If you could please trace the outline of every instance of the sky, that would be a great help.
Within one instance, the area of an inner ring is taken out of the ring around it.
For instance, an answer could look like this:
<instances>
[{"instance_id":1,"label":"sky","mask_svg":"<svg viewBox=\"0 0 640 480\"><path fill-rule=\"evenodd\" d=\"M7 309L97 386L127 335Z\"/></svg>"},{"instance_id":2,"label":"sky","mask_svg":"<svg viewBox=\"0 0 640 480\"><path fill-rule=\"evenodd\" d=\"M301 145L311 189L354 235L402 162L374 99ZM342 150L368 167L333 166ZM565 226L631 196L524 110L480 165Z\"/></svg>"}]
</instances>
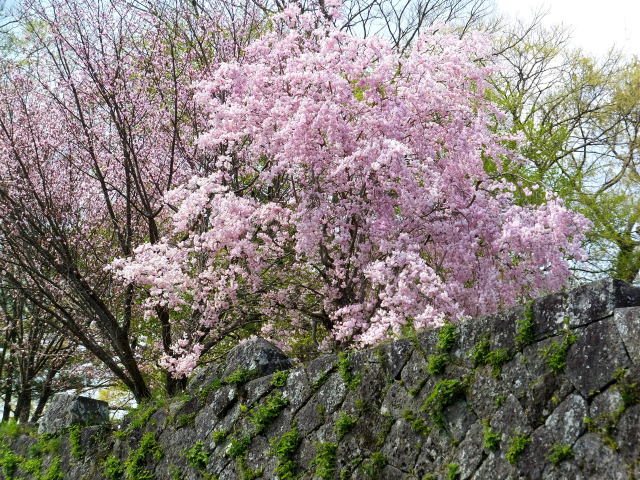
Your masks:
<instances>
[{"instance_id":1,"label":"sky","mask_svg":"<svg viewBox=\"0 0 640 480\"><path fill-rule=\"evenodd\" d=\"M570 29L574 46L581 47L589 54L597 56L604 56L612 46L623 50L626 54L640 56L640 0L496 0L498 10L512 17L518 17L524 20L532 17L532 13L540 8L549 12L544 23L551 24L561 24Z\"/></svg>"}]
</instances>

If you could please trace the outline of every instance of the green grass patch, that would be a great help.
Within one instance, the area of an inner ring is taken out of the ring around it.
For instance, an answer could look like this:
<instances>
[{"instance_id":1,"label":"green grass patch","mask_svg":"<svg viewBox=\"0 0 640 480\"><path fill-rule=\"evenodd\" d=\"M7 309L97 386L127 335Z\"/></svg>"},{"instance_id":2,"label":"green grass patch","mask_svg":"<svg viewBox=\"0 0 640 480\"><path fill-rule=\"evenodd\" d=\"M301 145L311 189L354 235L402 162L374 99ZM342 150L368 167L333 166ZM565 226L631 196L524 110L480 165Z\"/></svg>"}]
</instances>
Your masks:
<instances>
[{"instance_id":1,"label":"green grass patch","mask_svg":"<svg viewBox=\"0 0 640 480\"><path fill-rule=\"evenodd\" d=\"M361 375L357 375L352 372L352 368L350 358L348 354L344 352L340 352L338 355L338 360L337 365L339 374L345 384L349 389L354 390L358 387L362 379Z\"/></svg>"},{"instance_id":2,"label":"green grass patch","mask_svg":"<svg viewBox=\"0 0 640 480\"><path fill-rule=\"evenodd\" d=\"M445 353L441 353L439 354L433 354L428 356L426 369L429 374L433 376L441 374L444 372L449 361L449 356Z\"/></svg>"},{"instance_id":3,"label":"green grass patch","mask_svg":"<svg viewBox=\"0 0 640 480\"><path fill-rule=\"evenodd\" d=\"M273 374L272 382L272 386L277 387L285 387L290 372L287 370L281 370L283 371L278 371Z\"/></svg>"},{"instance_id":4,"label":"green grass patch","mask_svg":"<svg viewBox=\"0 0 640 480\"><path fill-rule=\"evenodd\" d=\"M152 480L156 477L150 471L146 469L146 463L150 460L158 461L163 457L163 453L153 433L149 432L143 435L136 450L132 451L129 457L125 462L124 467L126 480Z\"/></svg>"},{"instance_id":5,"label":"green grass patch","mask_svg":"<svg viewBox=\"0 0 640 480\"><path fill-rule=\"evenodd\" d=\"M452 323L447 322L439 329L438 336L438 341L436 347L439 351L444 352L449 352L453 347L457 341L459 337L459 333L456 326Z\"/></svg>"},{"instance_id":6,"label":"green grass patch","mask_svg":"<svg viewBox=\"0 0 640 480\"><path fill-rule=\"evenodd\" d=\"M218 445L223 443L226 441L229 432L226 430L217 430L212 433L212 438L215 444Z\"/></svg>"},{"instance_id":7,"label":"green grass patch","mask_svg":"<svg viewBox=\"0 0 640 480\"><path fill-rule=\"evenodd\" d=\"M242 385L255 378L258 372L254 369L237 369L223 380L223 384L234 385Z\"/></svg>"},{"instance_id":8,"label":"green grass patch","mask_svg":"<svg viewBox=\"0 0 640 480\"><path fill-rule=\"evenodd\" d=\"M188 465L197 470L204 470L206 467L209 460L209 455L202 441L198 441L190 448L185 450L183 453L184 456L187 461Z\"/></svg>"},{"instance_id":9,"label":"green grass patch","mask_svg":"<svg viewBox=\"0 0 640 480\"><path fill-rule=\"evenodd\" d=\"M516 332L515 341L517 349L522 349L523 347L532 343L535 339L534 331L535 325L533 307L533 301L526 306L522 317L516 320Z\"/></svg>"},{"instance_id":10,"label":"green grass patch","mask_svg":"<svg viewBox=\"0 0 640 480\"><path fill-rule=\"evenodd\" d=\"M432 392L427 398L421 408L423 410L429 412L432 416L435 423L442 428L444 425L444 409L459 400L464 398L466 387L465 383L457 379L445 379L436 383Z\"/></svg>"},{"instance_id":11,"label":"green grass patch","mask_svg":"<svg viewBox=\"0 0 640 480\"><path fill-rule=\"evenodd\" d=\"M119 459L112 455L105 459L105 460L102 464L102 469L103 477L107 480L121 480L125 472L123 464Z\"/></svg>"},{"instance_id":12,"label":"green grass patch","mask_svg":"<svg viewBox=\"0 0 640 480\"><path fill-rule=\"evenodd\" d=\"M499 449L501 437L499 433L493 431L487 421L483 426L483 448L484 448L490 451L495 451Z\"/></svg>"},{"instance_id":13,"label":"green grass patch","mask_svg":"<svg viewBox=\"0 0 640 480\"><path fill-rule=\"evenodd\" d=\"M251 445L252 441L252 437L247 434L240 437L235 436L231 438L230 444L226 452L229 456L236 459L242 457L247 452Z\"/></svg>"},{"instance_id":14,"label":"green grass patch","mask_svg":"<svg viewBox=\"0 0 640 480\"><path fill-rule=\"evenodd\" d=\"M566 330L562 340L552 342L540 350L540 355L545 361L548 367L556 374L561 373L566 367L566 359L569 349L575 342L577 338L576 335L568 330Z\"/></svg>"},{"instance_id":15,"label":"green grass patch","mask_svg":"<svg viewBox=\"0 0 640 480\"><path fill-rule=\"evenodd\" d=\"M447 471L446 476L447 480L457 480L461 477L461 472L458 464L453 463L447 465Z\"/></svg>"}]
</instances>

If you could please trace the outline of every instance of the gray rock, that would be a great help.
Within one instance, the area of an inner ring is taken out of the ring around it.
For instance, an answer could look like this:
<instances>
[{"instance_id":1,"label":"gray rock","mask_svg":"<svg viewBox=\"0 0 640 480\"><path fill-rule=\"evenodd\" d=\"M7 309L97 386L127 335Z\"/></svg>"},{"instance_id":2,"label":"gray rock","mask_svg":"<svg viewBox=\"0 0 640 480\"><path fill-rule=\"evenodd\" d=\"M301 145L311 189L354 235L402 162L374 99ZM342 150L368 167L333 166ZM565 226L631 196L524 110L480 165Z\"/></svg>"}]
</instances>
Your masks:
<instances>
[{"instance_id":1,"label":"gray rock","mask_svg":"<svg viewBox=\"0 0 640 480\"><path fill-rule=\"evenodd\" d=\"M618 308L614 313L614 321L627 352L632 361L636 366L640 366L640 344L637 340L640 336L640 307Z\"/></svg>"},{"instance_id":2,"label":"gray rock","mask_svg":"<svg viewBox=\"0 0 640 480\"><path fill-rule=\"evenodd\" d=\"M577 340L568 353L566 363L566 375L576 388L585 396L596 393L610 382L617 370L628 366L630 362L617 329L613 322L598 322L581 329L576 330Z\"/></svg>"},{"instance_id":3,"label":"gray rock","mask_svg":"<svg viewBox=\"0 0 640 480\"><path fill-rule=\"evenodd\" d=\"M109 422L109 414L108 403L106 402L82 396L78 396L66 394L56 394L50 402L43 416L39 427L38 432L42 434L55 434L60 432L71 426L76 425L86 426L103 424Z\"/></svg>"},{"instance_id":4,"label":"gray rock","mask_svg":"<svg viewBox=\"0 0 640 480\"><path fill-rule=\"evenodd\" d=\"M576 465L587 479L592 480L626 480L629 478L627 468L622 459L602 443L596 434L588 433L580 438L573 447L574 459Z\"/></svg>"},{"instance_id":5,"label":"gray rock","mask_svg":"<svg viewBox=\"0 0 640 480\"><path fill-rule=\"evenodd\" d=\"M253 338L245 341L231 350L227 355L226 360L226 366L223 372L223 376L227 377L237 370L252 370L258 377L268 375L276 371L288 369L292 367L292 362L279 348L264 339L258 338Z\"/></svg>"}]
</instances>

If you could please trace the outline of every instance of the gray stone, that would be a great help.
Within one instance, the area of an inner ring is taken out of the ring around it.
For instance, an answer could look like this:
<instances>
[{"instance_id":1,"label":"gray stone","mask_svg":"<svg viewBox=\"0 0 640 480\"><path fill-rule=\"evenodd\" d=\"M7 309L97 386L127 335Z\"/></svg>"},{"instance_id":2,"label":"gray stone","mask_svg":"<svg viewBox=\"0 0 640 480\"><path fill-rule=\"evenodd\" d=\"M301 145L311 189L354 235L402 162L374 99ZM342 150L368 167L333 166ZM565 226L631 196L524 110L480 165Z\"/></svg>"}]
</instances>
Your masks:
<instances>
[{"instance_id":1,"label":"gray stone","mask_svg":"<svg viewBox=\"0 0 640 480\"><path fill-rule=\"evenodd\" d=\"M416 459L422 447L422 442L426 439L422 435L412 430L408 422L403 419L400 419L395 422L386 438L384 445L381 451L389 463L391 465L405 471L412 469L416 462Z\"/></svg>"},{"instance_id":2,"label":"gray stone","mask_svg":"<svg viewBox=\"0 0 640 480\"><path fill-rule=\"evenodd\" d=\"M588 433L581 437L576 443L573 448L575 464L580 470L586 479L593 480L626 480L629 478L627 468L625 464L620 457L602 443L596 434Z\"/></svg>"},{"instance_id":3,"label":"gray stone","mask_svg":"<svg viewBox=\"0 0 640 480\"><path fill-rule=\"evenodd\" d=\"M277 347L264 339L258 338L253 338L245 341L234 348L227 354L226 361L226 366L223 372L223 376L227 377L237 370L252 370L258 377L268 375L276 371L290 369L292 366L291 360Z\"/></svg>"},{"instance_id":4,"label":"gray stone","mask_svg":"<svg viewBox=\"0 0 640 480\"><path fill-rule=\"evenodd\" d=\"M640 342L637 341L640 336L640 307L618 308L614 313L614 321L627 352L631 360L636 366L640 366Z\"/></svg>"},{"instance_id":5,"label":"gray stone","mask_svg":"<svg viewBox=\"0 0 640 480\"><path fill-rule=\"evenodd\" d=\"M109 422L109 412L108 403L106 402L82 396L78 396L66 394L56 394L50 402L43 416L39 427L38 432L42 434L55 434L60 432L73 425L81 425L86 426L103 424Z\"/></svg>"},{"instance_id":6,"label":"gray stone","mask_svg":"<svg viewBox=\"0 0 640 480\"><path fill-rule=\"evenodd\" d=\"M569 350L566 363L566 375L576 388L585 396L596 393L610 383L616 371L629 365L629 360L617 329L613 322L598 322L581 329L576 330L577 339L575 343Z\"/></svg>"}]
</instances>

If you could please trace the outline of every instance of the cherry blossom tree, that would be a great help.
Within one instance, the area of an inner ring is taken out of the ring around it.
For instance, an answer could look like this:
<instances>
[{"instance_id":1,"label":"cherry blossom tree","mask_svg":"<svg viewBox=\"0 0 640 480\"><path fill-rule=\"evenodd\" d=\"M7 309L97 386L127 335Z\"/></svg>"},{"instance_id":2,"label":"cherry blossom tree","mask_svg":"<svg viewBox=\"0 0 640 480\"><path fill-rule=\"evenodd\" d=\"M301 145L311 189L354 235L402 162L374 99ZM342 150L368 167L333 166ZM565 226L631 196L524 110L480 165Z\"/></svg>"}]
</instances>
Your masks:
<instances>
[{"instance_id":1,"label":"cherry blossom tree","mask_svg":"<svg viewBox=\"0 0 640 480\"><path fill-rule=\"evenodd\" d=\"M208 117L207 131L199 137L199 146L212 156L212 173L194 177L164 196L171 212L165 237L136 248L134 257L117 259L111 266L126 285L137 284L150 289L145 306L151 315L159 306L171 312L173 326L184 333L163 363L177 378L188 374L200 358L242 320L251 319L262 326L262 333L286 346L311 332L322 348L332 344L365 346L400 333L406 327L423 328L491 312L563 285L569 275L567 259L583 257L580 245L588 221L568 211L554 195L538 206L517 204L515 194L531 195L530 187L508 182L497 167L510 155L499 132L501 115L486 98L490 46L486 38L475 33L460 37L427 30L408 53L400 54L389 42L374 37L362 39L341 31L330 22L290 6L273 18L273 29L249 45L241 61L222 63L200 87L199 100Z\"/></svg>"}]
</instances>

